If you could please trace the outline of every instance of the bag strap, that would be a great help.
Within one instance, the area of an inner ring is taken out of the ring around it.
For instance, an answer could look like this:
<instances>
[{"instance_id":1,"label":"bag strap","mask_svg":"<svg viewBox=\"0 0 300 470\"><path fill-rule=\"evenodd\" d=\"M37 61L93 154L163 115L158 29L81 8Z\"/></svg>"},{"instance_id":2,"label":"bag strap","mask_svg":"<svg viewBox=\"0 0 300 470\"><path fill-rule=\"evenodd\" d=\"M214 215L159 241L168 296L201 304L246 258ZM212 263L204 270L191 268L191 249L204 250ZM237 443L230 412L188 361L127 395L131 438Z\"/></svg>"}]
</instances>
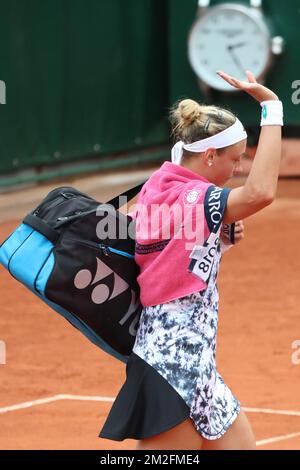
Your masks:
<instances>
[{"instance_id":1,"label":"bag strap","mask_svg":"<svg viewBox=\"0 0 300 470\"><path fill-rule=\"evenodd\" d=\"M23 222L36 230L47 238L55 245L60 237L60 233L54 229L49 226L46 222L39 218L31 214L29 214L24 218ZM116 210L120 208L120 202L119 198L123 196L127 197L127 201L129 201L139 193L143 186L147 180L130 189L125 191L117 196L106 203L114 206Z\"/></svg>"},{"instance_id":2,"label":"bag strap","mask_svg":"<svg viewBox=\"0 0 300 470\"><path fill-rule=\"evenodd\" d=\"M116 196L106 203L107 204L113 205L113 206L116 210L120 208L120 202L119 198L123 196L127 197L127 201L129 201L132 199L139 193L143 186L148 180L147 180L138 185L128 190L127 190L120 194Z\"/></svg>"},{"instance_id":3,"label":"bag strap","mask_svg":"<svg viewBox=\"0 0 300 470\"><path fill-rule=\"evenodd\" d=\"M60 237L60 233L55 230L52 228L45 222L41 219L31 214L29 214L24 218L23 222L31 227L36 230L43 235L48 239L55 245Z\"/></svg>"}]
</instances>

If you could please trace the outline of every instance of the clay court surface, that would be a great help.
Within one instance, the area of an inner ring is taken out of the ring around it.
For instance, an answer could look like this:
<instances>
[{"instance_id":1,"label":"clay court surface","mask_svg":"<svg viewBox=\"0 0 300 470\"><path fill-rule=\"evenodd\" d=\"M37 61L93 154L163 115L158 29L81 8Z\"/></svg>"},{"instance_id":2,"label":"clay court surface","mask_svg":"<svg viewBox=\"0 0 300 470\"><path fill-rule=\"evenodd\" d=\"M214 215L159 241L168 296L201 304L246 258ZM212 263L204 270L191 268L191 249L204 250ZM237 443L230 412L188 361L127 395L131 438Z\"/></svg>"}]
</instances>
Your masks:
<instances>
[{"instance_id":1,"label":"clay court surface","mask_svg":"<svg viewBox=\"0 0 300 470\"><path fill-rule=\"evenodd\" d=\"M218 369L244 407L253 426L259 449L300 449L300 366L292 363L293 342L300 339L299 294L300 290L299 269L299 245L300 180L280 180L277 199L271 206L246 221L246 236L244 241L224 255L219 279L220 299L220 318L218 340ZM14 279L0 265L0 339L6 343L7 364L0 366L0 449L135 449L136 440L117 442L97 438L115 396L125 380L125 365L98 349L76 330ZM0 229L0 243L8 236L35 203L30 206L30 194L39 192L44 196L48 191L43 189L25 190L21 193L0 196L4 202L10 200L11 208L3 205ZM126 188L134 185L135 181L113 185L101 186L93 177L90 194L104 201ZM89 184L86 179L85 187L76 183L77 187L88 192ZM63 185L59 183L49 189Z\"/></svg>"}]
</instances>

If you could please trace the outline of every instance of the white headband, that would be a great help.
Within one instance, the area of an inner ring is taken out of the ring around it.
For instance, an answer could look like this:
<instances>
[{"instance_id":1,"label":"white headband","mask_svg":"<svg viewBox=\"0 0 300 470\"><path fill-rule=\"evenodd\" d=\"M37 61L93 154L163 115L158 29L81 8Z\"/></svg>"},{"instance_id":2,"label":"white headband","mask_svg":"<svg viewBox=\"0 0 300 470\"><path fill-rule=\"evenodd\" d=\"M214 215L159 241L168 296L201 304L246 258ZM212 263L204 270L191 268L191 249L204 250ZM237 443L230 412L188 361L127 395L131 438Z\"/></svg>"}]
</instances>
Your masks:
<instances>
[{"instance_id":1,"label":"white headband","mask_svg":"<svg viewBox=\"0 0 300 470\"><path fill-rule=\"evenodd\" d=\"M172 149L172 162L180 166L183 152L183 148L188 151L197 153L204 152L209 148L214 148L218 149L226 147L237 143L247 138L247 134L241 122L237 118L235 123L231 126L223 131L215 135L208 138L197 141L191 144L186 144L182 141L177 142Z\"/></svg>"}]
</instances>

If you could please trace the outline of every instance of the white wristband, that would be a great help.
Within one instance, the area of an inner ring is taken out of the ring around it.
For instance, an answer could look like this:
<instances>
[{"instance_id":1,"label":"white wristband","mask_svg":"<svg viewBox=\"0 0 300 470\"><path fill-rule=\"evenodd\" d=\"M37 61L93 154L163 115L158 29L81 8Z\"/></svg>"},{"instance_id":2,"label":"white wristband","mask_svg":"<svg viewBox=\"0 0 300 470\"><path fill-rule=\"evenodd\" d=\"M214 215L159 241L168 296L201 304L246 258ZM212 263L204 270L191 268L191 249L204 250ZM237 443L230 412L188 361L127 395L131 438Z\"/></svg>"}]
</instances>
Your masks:
<instances>
[{"instance_id":1,"label":"white wristband","mask_svg":"<svg viewBox=\"0 0 300 470\"><path fill-rule=\"evenodd\" d=\"M281 101L277 100L271 100L267 101L264 101L260 103L262 107L261 122L261 126L276 125L284 126L283 125L283 105Z\"/></svg>"}]
</instances>

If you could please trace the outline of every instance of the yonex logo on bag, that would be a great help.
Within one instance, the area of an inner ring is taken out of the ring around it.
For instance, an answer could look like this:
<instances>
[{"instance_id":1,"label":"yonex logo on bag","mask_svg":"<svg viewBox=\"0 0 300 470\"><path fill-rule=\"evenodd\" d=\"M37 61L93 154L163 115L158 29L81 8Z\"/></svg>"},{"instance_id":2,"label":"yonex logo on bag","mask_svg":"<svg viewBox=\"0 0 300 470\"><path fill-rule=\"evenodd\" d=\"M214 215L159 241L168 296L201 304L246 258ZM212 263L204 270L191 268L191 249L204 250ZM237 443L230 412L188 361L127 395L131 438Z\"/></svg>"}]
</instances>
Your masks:
<instances>
[{"instance_id":1,"label":"yonex logo on bag","mask_svg":"<svg viewBox=\"0 0 300 470\"><path fill-rule=\"evenodd\" d=\"M92 274L89 270L85 269L79 271L76 275L74 280L74 284L77 289L84 289L91 285L98 284L93 288L91 299L96 304L101 304L116 297L121 294L129 288L128 284L101 260L97 258L97 268L96 273L94 279L92 279ZM114 288L112 293L110 295L110 291L107 285L103 283L97 284L100 281L112 274L114 274Z\"/></svg>"},{"instance_id":2,"label":"yonex logo on bag","mask_svg":"<svg viewBox=\"0 0 300 470\"><path fill-rule=\"evenodd\" d=\"M136 294L124 280L100 259L97 258L97 269L94 278L91 272L87 269L80 270L76 275L74 279L74 284L76 288L82 290L87 288L87 287L95 285L91 297L92 302L99 305L111 300L117 297L127 290L131 289L131 300L128 309L123 317L119 322L122 327L131 316L137 312L141 305L139 299ZM139 320L139 311L132 321L129 327L129 332L131 336L136 336L138 322ZM109 287L103 283L98 283L112 274L114 275L114 286L111 294Z\"/></svg>"}]
</instances>

